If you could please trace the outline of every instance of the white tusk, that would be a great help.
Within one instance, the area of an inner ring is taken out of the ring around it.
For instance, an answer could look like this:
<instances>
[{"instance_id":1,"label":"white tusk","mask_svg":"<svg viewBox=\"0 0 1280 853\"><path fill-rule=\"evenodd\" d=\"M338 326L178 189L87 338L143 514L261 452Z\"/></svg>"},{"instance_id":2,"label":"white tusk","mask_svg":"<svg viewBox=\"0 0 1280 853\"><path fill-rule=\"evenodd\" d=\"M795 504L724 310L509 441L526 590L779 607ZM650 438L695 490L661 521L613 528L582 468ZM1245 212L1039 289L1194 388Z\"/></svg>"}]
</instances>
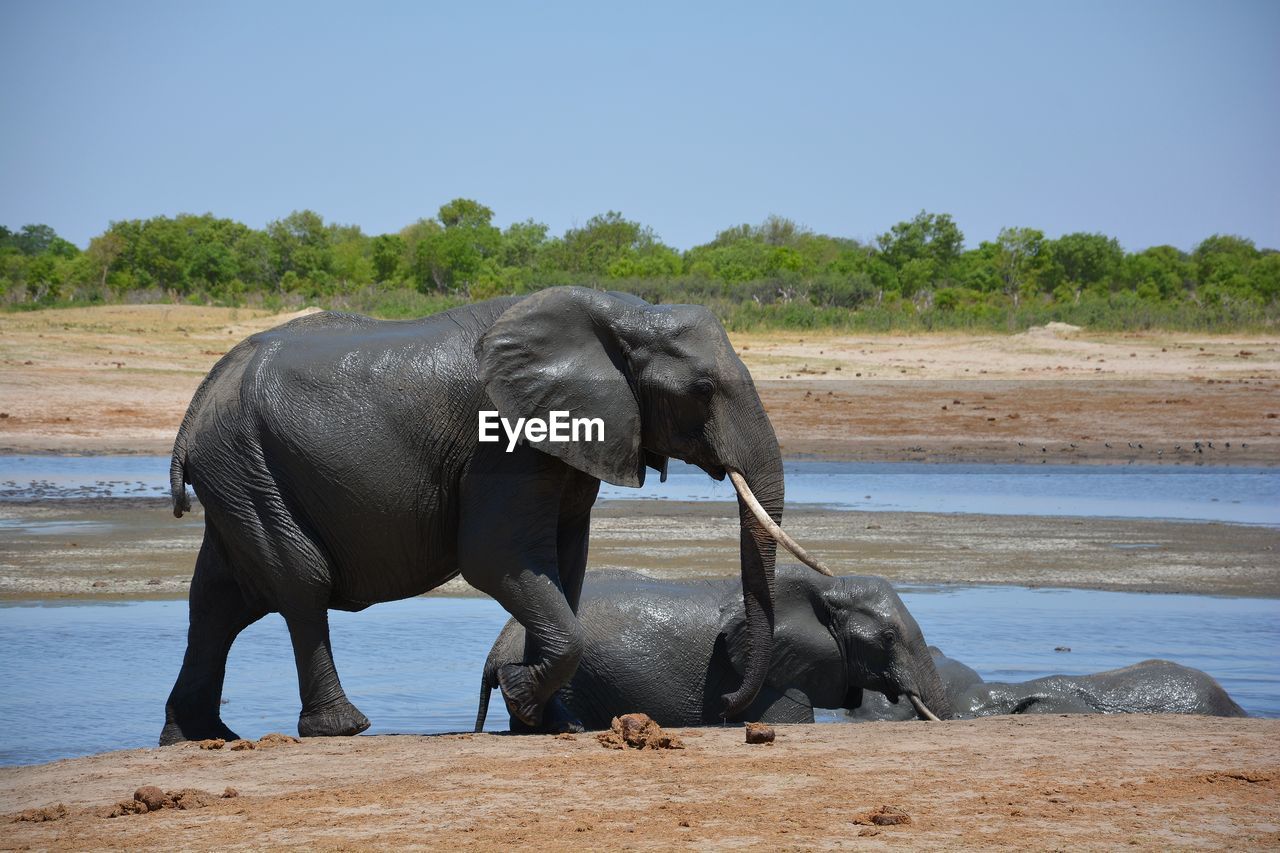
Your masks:
<instances>
[{"instance_id":1,"label":"white tusk","mask_svg":"<svg viewBox=\"0 0 1280 853\"><path fill-rule=\"evenodd\" d=\"M748 486L743 475L731 469L728 474L737 492L759 522L775 539L804 564L824 575L834 577L830 569L814 558L801 546L776 524L760 504Z\"/></svg>"},{"instance_id":2,"label":"white tusk","mask_svg":"<svg viewBox=\"0 0 1280 853\"><path fill-rule=\"evenodd\" d=\"M940 718L933 714L915 694L907 694L910 701L918 713L927 720L935 722L941 722Z\"/></svg>"}]
</instances>

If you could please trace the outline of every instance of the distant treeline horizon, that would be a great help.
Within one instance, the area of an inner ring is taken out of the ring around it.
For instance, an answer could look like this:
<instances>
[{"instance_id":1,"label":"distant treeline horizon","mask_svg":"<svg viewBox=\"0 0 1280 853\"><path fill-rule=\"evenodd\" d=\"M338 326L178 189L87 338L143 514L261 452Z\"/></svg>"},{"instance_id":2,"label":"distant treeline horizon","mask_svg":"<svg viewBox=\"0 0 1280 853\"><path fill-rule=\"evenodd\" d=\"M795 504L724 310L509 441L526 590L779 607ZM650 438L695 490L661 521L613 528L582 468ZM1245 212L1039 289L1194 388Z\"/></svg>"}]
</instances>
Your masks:
<instances>
[{"instance_id":1,"label":"distant treeline horizon","mask_svg":"<svg viewBox=\"0 0 1280 853\"><path fill-rule=\"evenodd\" d=\"M8 310L111 303L174 302L283 308L309 304L392 317L419 316L470 301L567 284L632 292L650 301L708 304L730 328L933 329L1015 330L1056 320L1104 330L1157 328L1206 330L1271 329L1280 317L1280 253L1237 235L1210 235L1188 253L1167 245L1127 253L1113 236L1080 232L1049 238L1033 227L1004 227L997 238L966 249L963 233L949 214L925 212L893 225L871 242L817 233L781 216L727 228L706 243L682 252L662 243L652 229L611 210L557 236L533 219L498 228L489 207L461 197L395 233L367 235L356 225L329 224L315 211L301 209L260 229L209 214L115 221L82 250L42 223L0 229L0 304Z\"/></svg>"}]
</instances>

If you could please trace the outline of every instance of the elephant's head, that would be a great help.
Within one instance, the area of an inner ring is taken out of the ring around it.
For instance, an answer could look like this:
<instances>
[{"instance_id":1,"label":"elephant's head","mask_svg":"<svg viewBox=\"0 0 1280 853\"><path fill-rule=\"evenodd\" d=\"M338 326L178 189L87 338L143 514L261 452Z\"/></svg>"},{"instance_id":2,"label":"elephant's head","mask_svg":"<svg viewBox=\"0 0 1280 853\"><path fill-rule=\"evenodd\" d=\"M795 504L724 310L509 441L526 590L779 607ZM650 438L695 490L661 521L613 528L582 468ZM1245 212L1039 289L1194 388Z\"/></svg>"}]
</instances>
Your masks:
<instances>
[{"instance_id":1,"label":"elephant's head","mask_svg":"<svg viewBox=\"0 0 1280 853\"><path fill-rule=\"evenodd\" d=\"M842 576L830 580L786 569L779 573L776 602L775 653L768 680L781 690L790 689L804 693L812 707L853 709L861 706L864 689L882 693L893 702L904 696L922 719L944 719L953 716L952 705L919 626L886 579L867 576ZM732 655L735 637L725 636Z\"/></svg>"},{"instance_id":2,"label":"elephant's head","mask_svg":"<svg viewBox=\"0 0 1280 853\"><path fill-rule=\"evenodd\" d=\"M642 486L647 466L665 472L668 457L695 464L717 480L729 475L739 492L741 572L748 627L749 654L741 688L726 697L728 716L744 710L763 684L771 655L775 542L784 502L783 468L776 437L749 374L713 313L701 306L651 305L635 297L577 288L551 288L520 301L503 313L476 346L486 392L503 418L546 417L551 410L569 411L572 417L603 418L604 441L534 444L541 450L594 477L621 486Z\"/></svg>"}]
</instances>

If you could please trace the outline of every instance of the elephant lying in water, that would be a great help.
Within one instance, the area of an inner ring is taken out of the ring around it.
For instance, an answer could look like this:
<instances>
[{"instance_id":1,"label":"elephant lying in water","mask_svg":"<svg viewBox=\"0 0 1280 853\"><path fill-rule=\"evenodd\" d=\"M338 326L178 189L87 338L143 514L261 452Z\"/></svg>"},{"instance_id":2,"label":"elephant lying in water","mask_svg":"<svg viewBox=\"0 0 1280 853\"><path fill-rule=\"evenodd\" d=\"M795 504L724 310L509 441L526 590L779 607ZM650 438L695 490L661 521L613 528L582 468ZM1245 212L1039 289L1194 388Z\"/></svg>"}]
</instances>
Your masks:
<instances>
[{"instance_id":1,"label":"elephant lying in water","mask_svg":"<svg viewBox=\"0 0 1280 853\"><path fill-rule=\"evenodd\" d=\"M1210 675L1166 660L1148 660L1123 668L1082 676L1054 675L1018 683L986 682L973 670L930 646L933 659L956 716L963 718L1008 714L1061 714L1170 713L1236 717L1248 716ZM913 718L912 709L904 703L892 703L883 695L869 694L861 707L847 713L854 721L903 720Z\"/></svg>"},{"instance_id":2,"label":"elephant lying in water","mask_svg":"<svg viewBox=\"0 0 1280 853\"><path fill-rule=\"evenodd\" d=\"M731 581L663 581L630 572L592 572L584 585L578 616L584 632L584 649L578 670L559 695L568 709L589 729L606 729L615 715L642 711L664 726L714 725L724 721L813 722L813 708L857 708L866 690L909 697L921 716L949 717L951 709L921 631L889 583L879 577L823 577L789 565L776 571L774 654L759 696L741 712L724 717L718 696L741 679L746 660L747 623L738 586ZM502 666L521 662L525 644L523 627L511 619L496 640L484 668L476 731L483 729L490 695ZM512 716L511 731L537 731Z\"/></svg>"}]
</instances>

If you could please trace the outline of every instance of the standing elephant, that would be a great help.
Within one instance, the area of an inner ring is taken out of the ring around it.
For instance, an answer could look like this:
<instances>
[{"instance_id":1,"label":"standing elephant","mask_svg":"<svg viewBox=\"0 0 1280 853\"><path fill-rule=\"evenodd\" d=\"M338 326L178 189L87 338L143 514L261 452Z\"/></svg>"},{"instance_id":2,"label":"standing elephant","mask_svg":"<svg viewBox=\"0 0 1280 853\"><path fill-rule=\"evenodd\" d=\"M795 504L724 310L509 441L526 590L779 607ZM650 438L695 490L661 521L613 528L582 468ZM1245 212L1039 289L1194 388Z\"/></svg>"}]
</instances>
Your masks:
<instances>
[{"instance_id":1,"label":"standing elephant","mask_svg":"<svg viewBox=\"0 0 1280 853\"><path fill-rule=\"evenodd\" d=\"M950 705L920 629L888 582L878 577L820 577L788 565L777 571L773 658L758 696L748 705L725 716L717 696L740 679L749 665L749 617L732 583L721 581L662 581L629 572L593 572L585 587L579 617L584 633L584 652L578 670L561 694L570 711L590 729L608 728L614 715L643 711L663 726L692 726L739 720L785 723L813 722L813 708L858 708L866 690L907 697L923 718L949 717ZM484 667L476 730L482 730L492 688L499 685L503 667L521 659L525 629L511 619L496 640ZM510 722L513 732L531 730L515 715Z\"/></svg>"},{"instance_id":2,"label":"standing elephant","mask_svg":"<svg viewBox=\"0 0 1280 853\"><path fill-rule=\"evenodd\" d=\"M243 340L218 362L197 390L176 438L170 471L175 515L190 507L184 484L190 482L205 510L205 533L190 587L188 649L168 702L160 743L235 735L220 721L219 706L228 651L240 631L270 611L283 614L292 640L302 705L298 729L303 736L354 735L370 724L343 692L331 654L327 613L418 595L458 575L497 600L529 631L524 653L495 673L513 715L528 727L551 730L580 728L554 695L572 677L583 651L583 631L576 614L587 554L590 513L601 481L635 488L643 483L646 465L665 472L667 458L684 460L738 487L743 607L742 676L717 709L733 716L745 711L766 679L771 653L775 542L784 502L783 470L776 438L749 375L714 316L702 306L652 306L635 297L576 288L552 288L524 298L496 298L414 321L380 321L348 314L318 313ZM481 413L492 409L505 419L554 419L554 411L602 420L603 440L555 442L529 428L524 443L479 441Z\"/></svg>"}]
</instances>

